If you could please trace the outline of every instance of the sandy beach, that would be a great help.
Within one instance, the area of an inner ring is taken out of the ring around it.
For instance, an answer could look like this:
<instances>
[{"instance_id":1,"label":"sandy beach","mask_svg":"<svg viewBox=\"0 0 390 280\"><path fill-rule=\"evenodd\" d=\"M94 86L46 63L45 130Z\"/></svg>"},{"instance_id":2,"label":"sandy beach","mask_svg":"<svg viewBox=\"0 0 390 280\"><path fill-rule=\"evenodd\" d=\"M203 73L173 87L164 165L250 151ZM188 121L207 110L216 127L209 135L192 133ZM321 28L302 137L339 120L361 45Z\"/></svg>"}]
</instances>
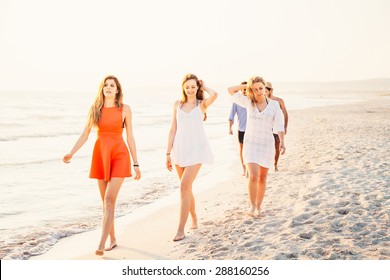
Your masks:
<instances>
[{"instance_id":1,"label":"sandy beach","mask_svg":"<svg viewBox=\"0 0 390 280\"><path fill-rule=\"evenodd\" d=\"M262 207L262 215L258 218L248 217L249 202L247 195L247 179L240 175L240 166L237 158L230 170L220 171L234 173L231 181L221 182L206 190L194 187L199 223L199 229L186 231L186 238L179 242L172 242L177 227L179 211L179 191L163 199L160 204L148 205L140 208L133 214L119 218L116 223L118 247L101 257L94 256L100 234L100 230L75 235L61 240L47 253L29 259L97 259L140 259L175 260L179 259L198 260L248 260L259 259L272 260L289 259L308 260L352 260L390 260L390 148L390 96L379 96L368 101L344 105L298 110L289 112L290 121L286 138L286 154L279 159L279 172L269 171L267 188Z\"/></svg>"}]
</instances>

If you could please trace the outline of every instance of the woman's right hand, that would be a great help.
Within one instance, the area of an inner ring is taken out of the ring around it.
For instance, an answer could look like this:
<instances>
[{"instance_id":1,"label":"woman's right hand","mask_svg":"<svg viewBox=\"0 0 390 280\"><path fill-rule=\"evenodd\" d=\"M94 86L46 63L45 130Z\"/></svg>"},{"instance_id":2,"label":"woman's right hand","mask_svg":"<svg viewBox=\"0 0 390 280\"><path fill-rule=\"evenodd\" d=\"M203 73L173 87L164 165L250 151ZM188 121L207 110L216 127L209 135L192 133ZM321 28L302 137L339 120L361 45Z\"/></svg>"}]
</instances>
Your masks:
<instances>
[{"instance_id":1,"label":"woman's right hand","mask_svg":"<svg viewBox=\"0 0 390 280\"><path fill-rule=\"evenodd\" d=\"M170 155L167 155L166 158L166 166L169 171L172 171L173 167L172 169L172 164Z\"/></svg>"},{"instance_id":2,"label":"woman's right hand","mask_svg":"<svg viewBox=\"0 0 390 280\"><path fill-rule=\"evenodd\" d=\"M213 90L207 87L204 81L202 80L200 80L201 88L202 90L207 92L209 95L212 91L213 93Z\"/></svg>"},{"instance_id":3,"label":"woman's right hand","mask_svg":"<svg viewBox=\"0 0 390 280\"><path fill-rule=\"evenodd\" d=\"M63 158L64 163L70 163L70 161L73 155L69 153L70 154L66 154Z\"/></svg>"}]
</instances>

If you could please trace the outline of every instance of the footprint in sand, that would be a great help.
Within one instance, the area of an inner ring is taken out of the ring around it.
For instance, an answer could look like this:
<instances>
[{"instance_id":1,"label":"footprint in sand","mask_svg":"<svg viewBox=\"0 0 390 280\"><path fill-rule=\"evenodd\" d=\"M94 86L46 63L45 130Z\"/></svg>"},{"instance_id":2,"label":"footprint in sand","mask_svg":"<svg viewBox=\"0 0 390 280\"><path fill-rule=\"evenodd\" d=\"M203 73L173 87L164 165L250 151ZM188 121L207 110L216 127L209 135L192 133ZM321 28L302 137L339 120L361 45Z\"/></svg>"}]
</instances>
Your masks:
<instances>
[{"instance_id":1,"label":"footprint in sand","mask_svg":"<svg viewBox=\"0 0 390 280\"><path fill-rule=\"evenodd\" d=\"M337 220L331 223L331 227L334 232L341 232L345 226L345 222L343 222L341 221Z\"/></svg>"},{"instance_id":2,"label":"footprint in sand","mask_svg":"<svg viewBox=\"0 0 390 280\"><path fill-rule=\"evenodd\" d=\"M221 223L225 224L229 223L235 220L232 218L228 218L226 219Z\"/></svg>"},{"instance_id":3,"label":"footprint in sand","mask_svg":"<svg viewBox=\"0 0 390 280\"><path fill-rule=\"evenodd\" d=\"M344 207L350 204L350 202L346 201L342 201L335 204L336 209L337 208L342 207Z\"/></svg>"},{"instance_id":4,"label":"footprint in sand","mask_svg":"<svg viewBox=\"0 0 390 280\"><path fill-rule=\"evenodd\" d=\"M300 233L299 236L300 238L305 239L311 239L313 237L314 233L312 232L308 232L306 233Z\"/></svg>"},{"instance_id":5,"label":"footprint in sand","mask_svg":"<svg viewBox=\"0 0 390 280\"><path fill-rule=\"evenodd\" d=\"M184 252L187 254L188 254L196 252L196 249L189 249Z\"/></svg>"},{"instance_id":6,"label":"footprint in sand","mask_svg":"<svg viewBox=\"0 0 390 280\"><path fill-rule=\"evenodd\" d=\"M295 217L294 216L294 221L301 222L305 221L312 217L314 215L318 214L318 212L313 212L315 213L304 213Z\"/></svg>"},{"instance_id":7,"label":"footprint in sand","mask_svg":"<svg viewBox=\"0 0 390 280\"><path fill-rule=\"evenodd\" d=\"M305 222L300 222L295 220L294 219L291 223L290 227L295 227L309 224L313 224L314 222L310 220L304 221Z\"/></svg>"},{"instance_id":8,"label":"footprint in sand","mask_svg":"<svg viewBox=\"0 0 390 280\"><path fill-rule=\"evenodd\" d=\"M254 242L247 242L242 245L245 247L252 247L254 244L255 246Z\"/></svg>"},{"instance_id":9,"label":"footprint in sand","mask_svg":"<svg viewBox=\"0 0 390 280\"><path fill-rule=\"evenodd\" d=\"M349 210L345 209L341 209L337 211L338 214L343 215L347 215L349 212Z\"/></svg>"},{"instance_id":10,"label":"footprint in sand","mask_svg":"<svg viewBox=\"0 0 390 280\"><path fill-rule=\"evenodd\" d=\"M263 247L261 246L254 246L248 249L251 251L254 252L261 252L261 251Z\"/></svg>"},{"instance_id":11,"label":"footprint in sand","mask_svg":"<svg viewBox=\"0 0 390 280\"><path fill-rule=\"evenodd\" d=\"M276 260L285 260L296 259L298 258L298 254L296 253L282 253L276 256L275 257Z\"/></svg>"},{"instance_id":12,"label":"footprint in sand","mask_svg":"<svg viewBox=\"0 0 390 280\"><path fill-rule=\"evenodd\" d=\"M322 200L318 200L320 199L316 200L313 200L309 201L309 204L312 206L317 206L321 204Z\"/></svg>"},{"instance_id":13,"label":"footprint in sand","mask_svg":"<svg viewBox=\"0 0 390 280\"><path fill-rule=\"evenodd\" d=\"M297 193L291 193L289 194L290 198L298 198L299 194Z\"/></svg>"},{"instance_id":14,"label":"footprint in sand","mask_svg":"<svg viewBox=\"0 0 390 280\"><path fill-rule=\"evenodd\" d=\"M313 194L305 194L307 195L303 195L303 200L306 201L315 197L315 195Z\"/></svg>"},{"instance_id":15,"label":"footprint in sand","mask_svg":"<svg viewBox=\"0 0 390 280\"><path fill-rule=\"evenodd\" d=\"M306 255L314 259L319 259L330 258L325 256L330 256L330 251L328 249L324 249L319 247L316 248L314 248L314 250L309 251Z\"/></svg>"},{"instance_id":16,"label":"footprint in sand","mask_svg":"<svg viewBox=\"0 0 390 280\"><path fill-rule=\"evenodd\" d=\"M217 248L215 251L215 252L228 251L229 251L229 248L227 247L219 247L221 248Z\"/></svg>"},{"instance_id":17,"label":"footprint in sand","mask_svg":"<svg viewBox=\"0 0 390 280\"><path fill-rule=\"evenodd\" d=\"M355 224L351 227L352 232L353 231L356 232L361 230L368 225L366 224L368 223L357 223Z\"/></svg>"}]
</instances>

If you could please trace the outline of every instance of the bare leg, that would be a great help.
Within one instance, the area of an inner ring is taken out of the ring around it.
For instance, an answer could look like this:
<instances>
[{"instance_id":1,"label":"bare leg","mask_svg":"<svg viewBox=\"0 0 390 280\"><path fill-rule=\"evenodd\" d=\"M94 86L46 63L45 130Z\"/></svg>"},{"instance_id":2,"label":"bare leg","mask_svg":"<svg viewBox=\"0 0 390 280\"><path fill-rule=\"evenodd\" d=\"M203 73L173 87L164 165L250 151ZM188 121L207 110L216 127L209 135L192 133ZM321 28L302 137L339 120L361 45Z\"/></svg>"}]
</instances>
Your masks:
<instances>
[{"instance_id":1,"label":"bare leg","mask_svg":"<svg viewBox=\"0 0 390 280\"><path fill-rule=\"evenodd\" d=\"M103 205L102 210L103 208L103 217L104 215L105 208L104 206L104 202L108 181L100 180L98 180L99 189ZM104 249L107 251L108 251L116 247L117 246L115 233L114 220L110 232L110 246Z\"/></svg>"},{"instance_id":2,"label":"bare leg","mask_svg":"<svg viewBox=\"0 0 390 280\"><path fill-rule=\"evenodd\" d=\"M181 179L181 200L180 217L178 229L175 238L172 240L177 241L183 240L185 236L184 231L185 225L187 221L188 215L190 213L190 209L192 208L193 213L191 213L192 217L196 219L195 209L195 205L192 205L193 207L191 207L191 203L192 184L195 179L198 172L200 170L201 164L190 166L183 168L176 166L177 171L180 179ZM195 200L192 201L195 203Z\"/></svg>"},{"instance_id":3,"label":"bare leg","mask_svg":"<svg viewBox=\"0 0 390 280\"><path fill-rule=\"evenodd\" d=\"M260 171L258 185L256 199L256 203L257 215L260 215L260 209L264 196L266 188L266 180L268 172L269 169L260 166Z\"/></svg>"},{"instance_id":4,"label":"bare leg","mask_svg":"<svg viewBox=\"0 0 390 280\"><path fill-rule=\"evenodd\" d=\"M104 255L104 248L108 235L111 233L116 234L113 227L114 223L114 215L116 199L122 184L125 178L111 178L107 185L104 198L104 214L103 219L102 234L98 249L95 253L98 255ZM116 242L114 234L111 238L114 238L114 242ZM109 248L112 247L113 243ZM99 186L100 188L100 183Z\"/></svg>"},{"instance_id":5,"label":"bare leg","mask_svg":"<svg viewBox=\"0 0 390 280\"><path fill-rule=\"evenodd\" d=\"M192 221L192 226L189 228L192 229L196 229L198 228L197 217L195 209L195 200L191 187L190 200L190 209L189 211L191 215ZM180 180L182 179L183 173L185 168L184 167L180 167L176 165L176 169Z\"/></svg>"},{"instance_id":6,"label":"bare leg","mask_svg":"<svg viewBox=\"0 0 390 280\"><path fill-rule=\"evenodd\" d=\"M239 143L240 147L240 158L243 169L243 174L241 175L245 176L246 174L246 167L243 160L243 153L242 155L243 149L243 143Z\"/></svg>"},{"instance_id":7,"label":"bare leg","mask_svg":"<svg viewBox=\"0 0 390 280\"><path fill-rule=\"evenodd\" d=\"M256 202L258 183L259 179L260 171L259 165L254 163L248 163L247 166L249 172L248 189L249 197L251 205L251 209L249 213L249 215L254 216L254 214L256 207Z\"/></svg>"},{"instance_id":8,"label":"bare leg","mask_svg":"<svg viewBox=\"0 0 390 280\"><path fill-rule=\"evenodd\" d=\"M275 156L274 161L275 171L279 171L277 166L279 157L280 155L280 141L275 141Z\"/></svg>"},{"instance_id":9,"label":"bare leg","mask_svg":"<svg viewBox=\"0 0 390 280\"><path fill-rule=\"evenodd\" d=\"M191 187L190 198L190 207L189 211L191 215L192 219L192 224L190 228L191 229L196 229L198 228L197 217L195 209L195 200Z\"/></svg>"}]
</instances>

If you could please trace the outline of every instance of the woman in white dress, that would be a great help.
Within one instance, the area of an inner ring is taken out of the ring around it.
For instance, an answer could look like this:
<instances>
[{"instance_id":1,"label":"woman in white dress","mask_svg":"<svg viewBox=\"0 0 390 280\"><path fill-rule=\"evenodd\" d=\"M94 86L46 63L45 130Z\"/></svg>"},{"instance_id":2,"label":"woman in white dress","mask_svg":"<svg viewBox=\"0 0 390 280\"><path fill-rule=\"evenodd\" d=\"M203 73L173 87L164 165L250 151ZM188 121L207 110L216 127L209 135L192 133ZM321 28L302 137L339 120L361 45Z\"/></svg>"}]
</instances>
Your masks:
<instances>
[{"instance_id":1,"label":"woman in white dress","mask_svg":"<svg viewBox=\"0 0 390 280\"><path fill-rule=\"evenodd\" d=\"M169 133L166 157L166 165L169 171L172 171L172 164L174 164L180 181L181 200L180 217L178 229L173 241L179 241L185 238L184 229L190 212L192 219L191 229L198 228L195 207L195 200L192 191L192 185L203 163L213 163L213 158L203 126L203 121L206 120L206 109L217 99L217 93L213 90L207 87L204 82L200 80L193 74L187 74L182 81L182 99L174 102L172 125ZM209 97L204 99L204 91L208 93Z\"/></svg>"},{"instance_id":2,"label":"woman in white dress","mask_svg":"<svg viewBox=\"0 0 390 280\"><path fill-rule=\"evenodd\" d=\"M265 192L268 169L274 165L275 145L273 133L277 133L280 140L280 149L282 156L285 152L284 137L284 124L283 115L278 102L267 98L265 94L265 80L261 77L253 77L248 81L247 85L239 85L231 87L228 90L232 96L233 102L247 109L247 125L244 139L243 150L243 158L249 172L248 190L251 205L251 209L249 213L252 216L259 216L261 204L263 200ZM240 92L246 87L247 97Z\"/></svg>"}]
</instances>

